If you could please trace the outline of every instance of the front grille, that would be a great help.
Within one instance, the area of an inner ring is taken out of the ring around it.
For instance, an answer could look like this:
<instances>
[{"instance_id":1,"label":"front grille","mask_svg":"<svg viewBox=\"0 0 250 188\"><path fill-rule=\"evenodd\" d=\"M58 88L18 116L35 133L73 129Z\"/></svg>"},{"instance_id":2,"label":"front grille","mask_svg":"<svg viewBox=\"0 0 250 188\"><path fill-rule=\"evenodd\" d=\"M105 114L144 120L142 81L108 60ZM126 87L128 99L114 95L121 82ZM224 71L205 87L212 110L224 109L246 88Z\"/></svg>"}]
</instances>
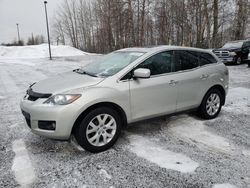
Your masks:
<instances>
[{"instance_id":1,"label":"front grille","mask_svg":"<svg viewBox=\"0 0 250 188\"><path fill-rule=\"evenodd\" d=\"M229 52L230 51L216 51L214 52L217 57L221 58L225 58L230 57Z\"/></svg>"},{"instance_id":2,"label":"front grille","mask_svg":"<svg viewBox=\"0 0 250 188\"><path fill-rule=\"evenodd\" d=\"M27 99L31 101L35 101L40 98L33 96L29 95Z\"/></svg>"},{"instance_id":3,"label":"front grille","mask_svg":"<svg viewBox=\"0 0 250 188\"><path fill-rule=\"evenodd\" d=\"M28 95L27 99L31 101L35 101L40 98L48 98L53 94L44 93L40 93L34 92L30 87L27 91L27 97Z\"/></svg>"}]
</instances>

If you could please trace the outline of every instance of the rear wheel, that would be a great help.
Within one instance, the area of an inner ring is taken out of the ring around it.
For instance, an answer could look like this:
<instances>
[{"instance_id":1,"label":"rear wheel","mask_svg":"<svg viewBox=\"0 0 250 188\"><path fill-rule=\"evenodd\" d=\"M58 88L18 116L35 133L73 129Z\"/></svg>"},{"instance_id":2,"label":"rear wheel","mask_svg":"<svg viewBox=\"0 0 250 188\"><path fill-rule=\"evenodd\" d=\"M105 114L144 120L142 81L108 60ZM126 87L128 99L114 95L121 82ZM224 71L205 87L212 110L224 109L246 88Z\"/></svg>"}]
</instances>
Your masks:
<instances>
[{"instance_id":1,"label":"rear wheel","mask_svg":"<svg viewBox=\"0 0 250 188\"><path fill-rule=\"evenodd\" d=\"M88 113L74 131L74 134L78 143L85 149L89 151L94 153L103 151L108 149L114 145L120 134L121 130L121 119L118 113L114 110L110 108L105 107L101 107L96 109L95 109Z\"/></svg>"},{"instance_id":2,"label":"rear wheel","mask_svg":"<svg viewBox=\"0 0 250 188\"><path fill-rule=\"evenodd\" d=\"M212 119L216 117L217 117L221 110L222 105L223 97L221 93L218 89L211 89L204 97L199 109L201 117L205 119Z\"/></svg>"}]
</instances>

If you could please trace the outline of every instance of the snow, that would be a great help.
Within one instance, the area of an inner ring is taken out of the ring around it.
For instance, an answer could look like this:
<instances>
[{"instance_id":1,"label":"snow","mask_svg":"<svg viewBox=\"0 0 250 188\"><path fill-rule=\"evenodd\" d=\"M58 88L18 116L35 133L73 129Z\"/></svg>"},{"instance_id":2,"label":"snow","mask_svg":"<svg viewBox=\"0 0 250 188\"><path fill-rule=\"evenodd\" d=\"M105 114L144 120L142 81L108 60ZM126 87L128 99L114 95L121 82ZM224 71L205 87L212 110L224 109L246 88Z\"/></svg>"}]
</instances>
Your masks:
<instances>
[{"instance_id":1,"label":"snow","mask_svg":"<svg viewBox=\"0 0 250 188\"><path fill-rule=\"evenodd\" d=\"M243 150L242 152L244 156L249 157L250 159L250 151L248 150Z\"/></svg>"},{"instance_id":2,"label":"snow","mask_svg":"<svg viewBox=\"0 0 250 188\"><path fill-rule=\"evenodd\" d=\"M249 114L250 112L250 89L241 87L236 87L238 88L231 88L229 91L227 98L225 107L223 109L227 111L229 111L240 114L245 113L245 114Z\"/></svg>"},{"instance_id":3,"label":"snow","mask_svg":"<svg viewBox=\"0 0 250 188\"><path fill-rule=\"evenodd\" d=\"M77 150L80 151L85 151L77 142L74 136L72 135L70 139L70 141L71 145Z\"/></svg>"},{"instance_id":4,"label":"snow","mask_svg":"<svg viewBox=\"0 0 250 188\"><path fill-rule=\"evenodd\" d=\"M169 123L168 130L172 132L173 134L179 138L181 138L196 145L200 148L204 148L209 149L214 151L227 152L225 153L231 152L234 150L234 146L230 145L229 140L223 137L217 135L209 131L207 127L204 125L203 121L195 119L186 115L179 115L181 116L172 117Z\"/></svg>"},{"instance_id":5,"label":"snow","mask_svg":"<svg viewBox=\"0 0 250 188\"><path fill-rule=\"evenodd\" d=\"M0 46L0 59L13 59L26 58L24 59L33 58L45 58L49 56L48 45L49 44L39 44L41 45L21 46L9 46L11 47ZM63 45L56 46L52 45L51 46L52 57L59 57L78 56L89 55L89 53L84 52L69 46Z\"/></svg>"},{"instance_id":6,"label":"snow","mask_svg":"<svg viewBox=\"0 0 250 188\"><path fill-rule=\"evenodd\" d=\"M130 151L143 158L153 163L158 165L163 168L169 169L177 171L184 173L192 173L198 168L199 164L183 154L170 151L163 148L157 144L141 136L135 135L131 135L129 136L130 146Z\"/></svg>"},{"instance_id":7,"label":"snow","mask_svg":"<svg viewBox=\"0 0 250 188\"><path fill-rule=\"evenodd\" d=\"M0 80L2 80L2 82L5 87L6 92L9 93L15 93L20 91L14 80L10 77L8 72L11 71L4 68L1 68L0 71Z\"/></svg>"},{"instance_id":8,"label":"snow","mask_svg":"<svg viewBox=\"0 0 250 188\"><path fill-rule=\"evenodd\" d=\"M13 146L13 150L15 153L15 157L13 161L12 170L13 170L17 181L21 186L22 187L27 187L27 185L31 184L35 179L35 174L34 169L31 163L26 147L23 141L24 140L15 140L13 143L12 148Z\"/></svg>"},{"instance_id":9,"label":"snow","mask_svg":"<svg viewBox=\"0 0 250 188\"><path fill-rule=\"evenodd\" d=\"M216 184L212 187L215 188L238 188L235 186L227 183L225 184Z\"/></svg>"},{"instance_id":10,"label":"snow","mask_svg":"<svg viewBox=\"0 0 250 188\"><path fill-rule=\"evenodd\" d=\"M24 128L24 122L18 104L29 85L35 82L65 71L69 71L88 63L97 57L66 46L53 46L53 52L57 53L58 57L49 62L46 44L37 46L17 47L0 47L0 87L1 117L2 132L3 144L9 151L12 147L7 144L13 142L12 148L15 153L14 160L11 152L3 152L2 160L6 162L4 166L8 172L15 174L16 182L23 187L43 185L59 187L64 185L77 186L89 184L98 187L118 186L127 183L130 188L139 185L146 187L150 186L147 182L152 182L151 186L160 187L164 185L183 187L188 184L191 188L197 182L206 187L212 187L210 181L223 184L215 184L213 188L235 188L234 184L240 187L246 187L249 183L249 161L250 157L249 140L249 117L250 105L249 70L243 65L230 67L230 87L226 102L219 117L214 120L207 121L188 115L183 115L167 118L167 122L159 120L151 122L145 125L138 123L139 130L135 128L128 128L128 133L123 134L115 148L103 153L93 155L81 148L75 141L71 139L71 144L58 142L34 135ZM12 176L3 176L8 178L7 183L13 182ZM53 163L45 163L49 158ZM160 167L172 171L159 170ZM234 131L235 126L239 131ZM229 130L233 130L233 136ZM12 168L6 168L12 164ZM30 145L26 148L25 143ZM97 162L100 167L96 168ZM68 52L69 57L65 57ZM215 127L220 127L220 131ZM169 174L170 178L166 178Z\"/></svg>"},{"instance_id":11,"label":"snow","mask_svg":"<svg viewBox=\"0 0 250 188\"><path fill-rule=\"evenodd\" d=\"M113 178L112 177L109 173L108 175L108 172L106 170L102 169L101 170L100 168L99 173L102 177L104 180L105 181L107 181Z\"/></svg>"},{"instance_id":12,"label":"snow","mask_svg":"<svg viewBox=\"0 0 250 188\"><path fill-rule=\"evenodd\" d=\"M5 99L7 97L1 96L0 95L0 100L3 99Z\"/></svg>"}]
</instances>

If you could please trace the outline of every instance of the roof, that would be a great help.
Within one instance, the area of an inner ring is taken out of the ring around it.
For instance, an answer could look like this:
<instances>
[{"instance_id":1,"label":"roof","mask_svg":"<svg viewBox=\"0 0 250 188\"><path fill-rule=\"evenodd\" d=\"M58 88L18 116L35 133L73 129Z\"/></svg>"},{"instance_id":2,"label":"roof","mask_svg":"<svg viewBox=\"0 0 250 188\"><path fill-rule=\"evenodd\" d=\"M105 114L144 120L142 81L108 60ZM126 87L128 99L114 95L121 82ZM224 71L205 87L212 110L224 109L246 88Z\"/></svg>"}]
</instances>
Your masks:
<instances>
[{"instance_id":1,"label":"roof","mask_svg":"<svg viewBox=\"0 0 250 188\"><path fill-rule=\"evenodd\" d=\"M140 47L136 47L126 48L118 50L118 51L123 52L127 51L130 52L145 52L143 53L154 52L168 50L190 50L202 52L206 52L207 54L208 50L206 49L205 49L189 47L174 46L168 45L161 45L157 46L150 46Z\"/></svg>"}]
</instances>

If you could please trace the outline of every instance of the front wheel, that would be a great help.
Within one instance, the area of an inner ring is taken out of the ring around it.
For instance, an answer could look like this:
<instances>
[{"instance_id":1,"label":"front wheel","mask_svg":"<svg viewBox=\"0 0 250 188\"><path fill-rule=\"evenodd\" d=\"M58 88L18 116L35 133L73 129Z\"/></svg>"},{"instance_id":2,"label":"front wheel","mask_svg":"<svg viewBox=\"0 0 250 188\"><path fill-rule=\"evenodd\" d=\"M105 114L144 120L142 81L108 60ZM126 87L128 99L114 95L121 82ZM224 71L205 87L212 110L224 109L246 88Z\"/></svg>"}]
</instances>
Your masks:
<instances>
[{"instance_id":1,"label":"front wheel","mask_svg":"<svg viewBox=\"0 0 250 188\"><path fill-rule=\"evenodd\" d=\"M240 65L242 62L242 61L241 57L236 57L235 59L235 63L236 65Z\"/></svg>"},{"instance_id":2,"label":"front wheel","mask_svg":"<svg viewBox=\"0 0 250 188\"><path fill-rule=\"evenodd\" d=\"M212 119L216 117L217 117L221 110L222 105L223 97L220 91L216 89L211 89L204 97L199 109L201 117L205 119Z\"/></svg>"},{"instance_id":3,"label":"front wheel","mask_svg":"<svg viewBox=\"0 0 250 188\"><path fill-rule=\"evenodd\" d=\"M88 113L84 118L80 124L75 128L74 133L75 136L78 143L85 149L91 152L95 153L104 151L112 147L118 138L120 134L122 125L120 116L119 115L116 111L110 108L105 107L102 107L95 109Z\"/></svg>"}]
</instances>

